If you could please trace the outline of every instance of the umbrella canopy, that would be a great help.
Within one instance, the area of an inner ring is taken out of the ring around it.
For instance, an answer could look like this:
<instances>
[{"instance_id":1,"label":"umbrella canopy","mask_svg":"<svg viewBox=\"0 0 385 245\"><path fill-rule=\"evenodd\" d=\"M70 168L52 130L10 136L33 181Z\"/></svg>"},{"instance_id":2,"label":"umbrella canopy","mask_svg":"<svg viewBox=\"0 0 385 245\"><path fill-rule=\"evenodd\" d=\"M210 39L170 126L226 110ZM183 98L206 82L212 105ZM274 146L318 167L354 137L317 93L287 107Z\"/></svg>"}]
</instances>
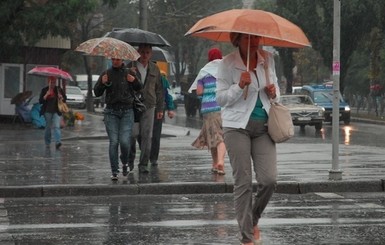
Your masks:
<instances>
[{"instance_id":1,"label":"umbrella canopy","mask_svg":"<svg viewBox=\"0 0 385 245\"><path fill-rule=\"evenodd\" d=\"M82 52L88 55L97 56L103 56L109 58L113 58L127 60L137 60L140 56L136 49L129 44L120 40L114 38L108 37L104 37L100 38L96 38L88 40L80 44L74 51Z\"/></svg>"},{"instance_id":2,"label":"umbrella canopy","mask_svg":"<svg viewBox=\"0 0 385 245\"><path fill-rule=\"evenodd\" d=\"M174 60L172 56L167 50L157 47L153 47L152 50L152 55L151 60L155 61L172 62Z\"/></svg>"},{"instance_id":3,"label":"umbrella canopy","mask_svg":"<svg viewBox=\"0 0 385 245\"><path fill-rule=\"evenodd\" d=\"M11 104L15 104L18 105L25 101L32 96L32 91L25 91L20 93L19 93L11 99Z\"/></svg>"},{"instance_id":4,"label":"umbrella canopy","mask_svg":"<svg viewBox=\"0 0 385 245\"><path fill-rule=\"evenodd\" d=\"M73 80L72 76L68 73L60 69L55 67L46 66L42 66L40 67L36 67L30 70L27 74L40 76L49 77L51 76L59 78L66 80L73 81Z\"/></svg>"},{"instance_id":5,"label":"umbrella canopy","mask_svg":"<svg viewBox=\"0 0 385 245\"><path fill-rule=\"evenodd\" d=\"M230 33L235 32L259 36L261 37L260 44L265 46L288 47L297 48L311 46L308 39L299 27L286 19L267 11L247 9L235 9L231 10L225 11L200 19L185 35L185 36L189 35L208 39L216 41L229 42L230 40Z\"/></svg>"},{"instance_id":6,"label":"umbrella canopy","mask_svg":"<svg viewBox=\"0 0 385 245\"><path fill-rule=\"evenodd\" d=\"M167 46L171 46L169 42L159 34L152 32L136 28L130 28L120 29L115 28L113 31L106 34L107 37L112 37L120 40L130 44L134 46L137 46L141 44L148 44L152 46L163 47Z\"/></svg>"}]
</instances>

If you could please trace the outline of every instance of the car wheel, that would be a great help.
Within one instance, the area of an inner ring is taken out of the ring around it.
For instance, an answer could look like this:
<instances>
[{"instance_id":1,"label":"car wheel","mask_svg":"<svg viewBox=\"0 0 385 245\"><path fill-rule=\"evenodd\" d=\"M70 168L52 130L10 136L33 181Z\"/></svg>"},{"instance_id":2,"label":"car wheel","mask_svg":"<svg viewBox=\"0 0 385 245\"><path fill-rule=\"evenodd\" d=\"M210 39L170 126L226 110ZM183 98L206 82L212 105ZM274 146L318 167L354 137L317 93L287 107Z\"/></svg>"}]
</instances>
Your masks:
<instances>
[{"instance_id":1,"label":"car wheel","mask_svg":"<svg viewBox=\"0 0 385 245\"><path fill-rule=\"evenodd\" d=\"M347 125L351 124L350 123L350 120L344 120L344 124Z\"/></svg>"}]
</instances>

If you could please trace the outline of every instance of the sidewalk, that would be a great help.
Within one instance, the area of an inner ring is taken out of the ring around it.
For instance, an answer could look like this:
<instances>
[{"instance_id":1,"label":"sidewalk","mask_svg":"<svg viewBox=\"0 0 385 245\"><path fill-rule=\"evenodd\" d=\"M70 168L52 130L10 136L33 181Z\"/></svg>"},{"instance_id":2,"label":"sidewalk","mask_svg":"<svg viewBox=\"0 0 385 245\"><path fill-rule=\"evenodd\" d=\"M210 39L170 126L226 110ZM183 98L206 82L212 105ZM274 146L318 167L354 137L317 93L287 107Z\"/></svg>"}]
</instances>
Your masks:
<instances>
[{"instance_id":1,"label":"sidewalk","mask_svg":"<svg viewBox=\"0 0 385 245\"><path fill-rule=\"evenodd\" d=\"M206 150L197 150L190 145L198 135L200 130L164 124L162 133L160 158L158 167L152 167L149 174L139 174L136 161L134 171L127 178L120 175L118 182L111 182L110 177L110 170L108 156L108 142L101 114L85 113L86 120L72 128L62 129L63 146L58 152L53 145L48 150L43 143L43 130L20 126L14 127L9 126L0 128L0 197L28 197L57 196L102 195L169 194L218 193L232 193L233 182L228 157L225 164L226 176L218 176L210 173L211 163L210 153ZM385 152L383 148L357 146L353 145L340 145L340 167L343 172L341 181L333 181L328 179L332 163L331 155L332 145L328 143L313 142L299 143L295 139L277 145L278 159L278 180L277 193L336 192L377 192L384 191L385 173Z\"/></svg>"}]
</instances>

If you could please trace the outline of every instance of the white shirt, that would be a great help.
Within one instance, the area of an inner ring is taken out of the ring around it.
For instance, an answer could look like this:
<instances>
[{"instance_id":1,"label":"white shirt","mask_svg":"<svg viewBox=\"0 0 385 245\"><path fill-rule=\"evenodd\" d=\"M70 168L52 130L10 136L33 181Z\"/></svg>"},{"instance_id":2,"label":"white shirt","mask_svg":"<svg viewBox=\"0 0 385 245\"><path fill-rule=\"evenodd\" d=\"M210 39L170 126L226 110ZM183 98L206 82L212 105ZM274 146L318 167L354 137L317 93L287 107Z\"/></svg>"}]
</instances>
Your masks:
<instances>
[{"instance_id":1,"label":"white shirt","mask_svg":"<svg viewBox=\"0 0 385 245\"><path fill-rule=\"evenodd\" d=\"M138 71L139 71L141 75L141 79L140 79L142 83L143 84L144 84L147 74L147 69L148 65L144 66L142 63L138 62L137 61L137 65Z\"/></svg>"}]
</instances>

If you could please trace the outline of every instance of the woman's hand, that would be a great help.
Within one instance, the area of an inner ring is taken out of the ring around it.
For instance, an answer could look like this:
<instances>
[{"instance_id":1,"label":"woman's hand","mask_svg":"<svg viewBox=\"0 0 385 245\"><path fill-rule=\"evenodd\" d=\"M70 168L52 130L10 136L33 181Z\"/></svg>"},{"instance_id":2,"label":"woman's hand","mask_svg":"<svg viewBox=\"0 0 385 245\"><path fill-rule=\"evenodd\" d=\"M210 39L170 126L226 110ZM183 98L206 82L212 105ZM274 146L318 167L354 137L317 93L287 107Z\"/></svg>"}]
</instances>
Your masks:
<instances>
[{"instance_id":1,"label":"woman's hand","mask_svg":"<svg viewBox=\"0 0 385 245\"><path fill-rule=\"evenodd\" d=\"M127 78L126 78L128 82L133 82L135 80L135 76L131 75L132 74L127 74Z\"/></svg>"},{"instance_id":2,"label":"woman's hand","mask_svg":"<svg viewBox=\"0 0 385 245\"><path fill-rule=\"evenodd\" d=\"M106 74L105 73L102 77L102 82L105 86L108 82L108 75Z\"/></svg>"},{"instance_id":3,"label":"woman's hand","mask_svg":"<svg viewBox=\"0 0 385 245\"><path fill-rule=\"evenodd\" d=\"M274 99L276 96L276 89L274 85L275 84L271 84L269 85L264 88L265 92L269 98Z\"/></svg>"},{"instance_id":4,"label":"woman's hand","mask_svg":"<svg viewBox=\"0 0 385 245\"><path fill-rule=\"evenodd\" d=\"M251 77L249 72L245 71L246 72L242 72L241 75L239 83L239 87L242 89L243 89L248 85L251 83Z\"/></svg>"}]
</instances>

